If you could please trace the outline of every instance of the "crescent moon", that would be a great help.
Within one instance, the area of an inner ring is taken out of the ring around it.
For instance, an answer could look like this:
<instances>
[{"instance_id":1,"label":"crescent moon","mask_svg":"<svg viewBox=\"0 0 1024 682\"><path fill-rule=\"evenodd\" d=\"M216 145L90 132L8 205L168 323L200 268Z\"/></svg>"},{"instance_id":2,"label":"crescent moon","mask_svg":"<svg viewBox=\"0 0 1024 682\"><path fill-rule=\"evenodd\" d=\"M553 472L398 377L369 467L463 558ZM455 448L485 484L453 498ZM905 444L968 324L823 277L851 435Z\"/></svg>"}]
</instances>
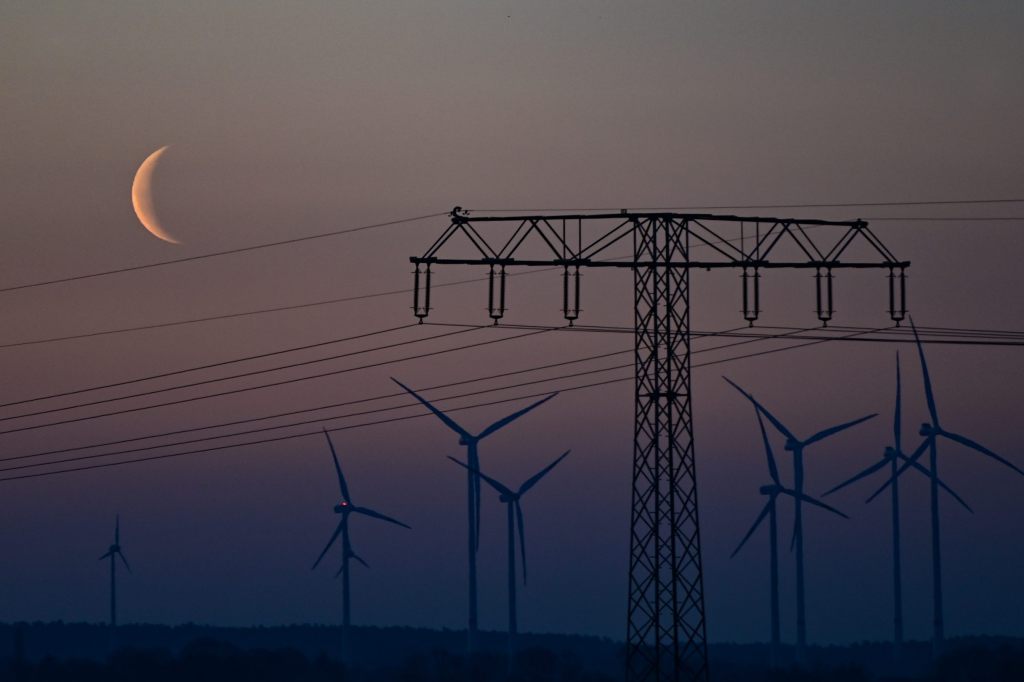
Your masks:
<instances>
[{"instance_id":1,"label":"crescent moon","mask_svg":"<svg viewBox=\"0 0 1024 682\"><path fill-rule=\"evenodd\" d=\"M158 238L166 242L174 244L181 244L174 238L162 227L155 213L151 192L152 178L156 165L163 153L167 150L169 146L164 146L150 154L139 167L134 178L131 191L133 208L138 219L145 229Z\"/></svg>"}]
</instances>

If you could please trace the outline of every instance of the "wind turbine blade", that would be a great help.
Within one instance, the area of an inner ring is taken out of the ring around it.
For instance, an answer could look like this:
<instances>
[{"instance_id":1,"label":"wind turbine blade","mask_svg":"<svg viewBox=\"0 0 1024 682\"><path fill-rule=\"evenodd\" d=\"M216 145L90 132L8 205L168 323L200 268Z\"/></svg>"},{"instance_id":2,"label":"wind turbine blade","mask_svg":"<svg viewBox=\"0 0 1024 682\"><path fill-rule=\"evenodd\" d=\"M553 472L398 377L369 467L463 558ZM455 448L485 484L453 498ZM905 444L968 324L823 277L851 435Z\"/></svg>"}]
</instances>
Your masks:
<instances>
[{"instance_id":1,"label":"wind turbine blade","mask_svg":"<svg viewBox=\"0 0 1024 682\"><path fill-rule=\"evenodd\" d=\"M109 551L99 557L99 560L103 560L109 558L113 552Z\"/></svg>"},{"instance_id":2,"label":"wind turbine blade","mask_svg":"<svg viewBox=\"0 0 1024 682\"><path fill-rule=\"evenodd\" d=\"M130 573L132 572L131 568L126 558L123 553L119 550L117 554L120 558L129 572Z\"/></svg>"},{"instance_id":3,"label":"wind turbine blade","mask_svg":"<svg viewBox=\"0 0 1024 682\"><path fill-rule=\"evenodd\" d=\"M549 472L571 452L571 450L567 450L559 457L521 485L519 489L519 494L522 495L530 489Z\"/></svg>"},{"instance_id":4,"label":"wind turbine blade","mask_svg":"<svg viewBox=\"0 0 1024 682\"><path fill-rule=\"evenodd\" d=\"M730 559L736 556L741 549L768 515L772 504L775 498L771 498L765 505L746 534L735 549L730 556Z\"/></svg>"},{"instance_id":5,"label":"wind turbine blade","mask_svg":"<svg viewBox=\"0 0 1024 682\"><path fill-rule=\"evenodd\" d=\"M311 570L316 568L326 554L329 549L333 544L341 533L345 524L344 517L339 523L323 550L313 565Z\"/></svg>"},{"instance_id":6,"label":"wind turbine blade","mask_svg":"<svg viewBox=\"0 0 1024 682\"><path fill-rule=\"evenodd\" d=\"M511 497L515 494L508 488L496 480L484 474L477 469L472 468L452 457L448 456L450 460L481 478L486 482L494 489L501 494L507 495Z\"/></svg>"},{"instance_id":7,"label":"wind turbine blade","mask_svg":"<svg viewBox=\"0 0 1024 682\"><path fill-rule=\"evenodd\" d=\"M755 406L755 413L756 413L765 449L770 476L775 484L781 486L777 466L769 439L768 439L761 412Z\"/></svg>"},{"instance_id":8,"label":"wind turbine blade","mask_svg":"<svg viewBox=\"0 0 1024 682\"><path fill-rule=\"evenodd\" d=\"M931 417L933 426L939 428L939 421L936 404L934 398L933 390L922 344L911 315L910 322L920 360L928 407Z\"/></svg>"},{"instance_id":9,"label":"wind turbine blade","mask_svg":"<svg viewBox=\"0 0 1024 682\"><path fill-rule=\"evenodd\" d=\"M943 430L940 430L939 435L944 436L949 439L975 450L992 458L1017 472L1019 474L1024 475L1024 471L1009 461L985 447L976 442L961 435Z\"/></svg>"},{"instance_id":10,"label":"wind turbine blade","mask_svg":"<svg viewBox=\"0 0 1024 682\"><path fill-rule=\"evenodd\" d=\"M414 391L396 379L392 377L393 381L410 394L426 407L451 429L466 439L472 439L472 435L444 413Z\"/></svg>"},{"instance_id":11,"label":"wind turbine blade","mask_svg":"<svg viewBox=\"0 0 1024 682\"><path fill-rule=\"evenodd\" d=\"M896 398L894 412L894 444L896 452L902 452L901 437L901 383L900 360L899 352L897 350L896 359Z\"/></svg>"},{"instance_id":12,"label":"wind turbine blade","mask_svg":"<svg viewBox=\"0 0 1024 682\"><path fill-rule=\"evenodd\" d=\"M728 378L723 376L725 380L749 400L750 400L757 409L764 414L778 431L791 440L795 441L799 441L785 426L750 394Z\"/></svg>"},{"instance_id":13,"label":"wind turbine blade","mask_svg":"<svg viewBox=\"0 0 1024 682\"><path fill-rule=\"evenodd\" d=\"M940 478L936 477L937 485L948 493L968 511L973 513L973 509L954 491ZM917 461L911 461L909 457L903 456L903 459L907 461L909 467L913 468L926 476L931 477L931 472Z\"/></svg>"},{"instance_id":14,"label":"wind turbine blade","mask_svg":"<svg viewBox=\"0 0 1024 682\"><path fill-rule=\"evenodd\" d=\"M515 499L513 503L515 506L516 518L518 531L523 577L523 584L527 585L527 569L525 547L525 538L523 514L519 499Z\"/></svg>"},{"instance_id":15,"label":"wind turbine blade","mask_svg":"<svg viewBox=\"0 0 1024 682\"><path fill-rule=\"evenodd\" d=\"M353 550L351 544L349 535L346 531L343 538L343 554L347 557L355 560L361 563L365 567L369 568L369 564Z\"/></svg>"},{"instance_id":16,"label":"wind turbine blade","mask_svg":"<svg viewBox=\"0 0 1024 682\"><path fill-rule=\"evenodd\" d=\"M838 433L844 430L871 419L878 415L874 413L869 415L835 426L826 429L815 434L805 441L803 445L809 445Z\"/></svg>"},{"instance_id":17,"label":"wind turbine blade","mask_svg":"<svg viewBox=\"0 0 1024 682\"><path fill-rule=\"evenodd\" d=\"M802 501L826 510L838 515L849 520L849 516L837 509L805 494L799 495L799 497ZM783 490L784 493L796 497L797 496L793 491Z\"/></svg>"},{"instance_id":18,"label":"wind turbine blade","mask_svg":"<svg viewBox=\"0 0 1024 682\"><path fill-rule=\"evenodd\" d=\"M411 530L411 526L374 510L363 507L353 507L351 512L362 514L388 522Z\"/></svg>"},{"instance_id":19,"label":"wind turbine blade","mask_svg":"<svg viewBox=\"0 0 1024 682\"><path fill-rule=\"evenodd\" d=\"M883 468L889 463L889 459L883 459L878 462L868 467L850 478L826 491L822 496L827 496L845 487L874 473Z\"/></svg>"},{"instance_id":20,"label":"wind turbine blade","mask_svg":"<svg viewBox=\"0 0 1024 682\"><path fill-rule=\"evenodd\" d=\"M907 461L897 470L896 477L900 476L918 460L927 448L933 437L927 437L922 442L911 456L901 455ZM869 503L879 495L892 484L894 477L889 477L886 482L867 498L865 502Z\"/></svg>"},{"instance_id":21,"label":"wind turbine blade","mask_svg":"<svg viewBox=\"0 0 1024 682\"><path fill-rule=\"evenodd\" d=\"M345 502L352 503L349 492L346 480L344 476L331 438L325 427L323 432L328 442L337 476L342 497Z\"/></svg>"},{"instance_id":22,"label":"wind turbine blade","mask_svg":"<svg viewBox=\"0 0 1024 682\"><path fill-rule=\"evenodd\" d=\"M558 393L554 392L524 408L493 423L482 431L477 438L482 439L490 435L551 399L555 397Z\"/></svg>"}]
</instances>

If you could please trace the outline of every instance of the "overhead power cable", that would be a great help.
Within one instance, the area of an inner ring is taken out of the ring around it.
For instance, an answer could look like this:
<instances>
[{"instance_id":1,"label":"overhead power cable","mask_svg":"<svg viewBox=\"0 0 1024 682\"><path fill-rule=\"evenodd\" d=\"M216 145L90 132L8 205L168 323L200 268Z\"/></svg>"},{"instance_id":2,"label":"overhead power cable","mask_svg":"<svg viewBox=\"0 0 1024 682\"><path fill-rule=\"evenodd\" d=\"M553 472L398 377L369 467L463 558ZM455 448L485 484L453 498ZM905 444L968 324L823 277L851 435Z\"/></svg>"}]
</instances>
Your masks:
<instances>
[{"instance_id":1,"label":"overhead power cable","mask_svg":"<svg viewBox=\"0 0 1024 682\"><path fill-rule=\"evenodd\" d=\"M417 406L415 402L403 406L379 409L334 417L326 417L288 425L252 430L229 435L135 449L112 453L105 453L68 458L54 462L15 466L0 470L0 472L54 465L101 458L141 451L201 442L262 431L298 426L312 422L321 423L337 419L366 415ZM282 440L310 435L310 432L248 442L132 459L55 471L1 478L0 481L13 480L128 464L221 450L229 448ZM438 399L438 403L463 397L485 393L491 393L521 386L631 367L631 365L594 370L518 384L495 389L491 389ZM803 343L792 346L761 351L733 357L696 364L694 368L711 366L727 362L814 345L837 339L822 339ZM427 416L429 412L328 429L332 431L345 430ZM446 410L449 412L535 397L549 394L549 392L538 393ZM632 380L632 376L561 389L559 393ZM739 345L763 339L753 339L730 345ZM708 352L719 348L701 349ZM851 336L868 332L854 332Z\"/></svg>"},{"instance_id":2,"label":"overhead power cable","mask_svg":"<svg viewBox=\"0 0 1024 682\"><path fill-rule=\"evenodd\" d=\"M19 427L0 431L0 435L15 433L92 420L105 417L116 416L175 405L184 404L219 397L284 385L398 363L409 360L420 359L532 336L550 331L545 328L513 336L479 342L451 348L447 348L389 360L370 363L354 367L349 367L310 375L218 392L147 405L117 410L45 423ZM461 333L473 331L474 327L460 330Z\"/></svg>"},{"instance_id":3,"label":"overhead power cable","mask_svg":"<svg viewBox=\"0 0 1024 682\"><path fill-rule=\"evenodd\" d=\"M466 209L468 213L495 213L518 212L527 213L579 211L618 211L622 210L645 211L681 211L737 209L741 210L756 209L838 208L873 207L893 207L963 205L984 205L1024 203L1024 198L997 198L991 199L938 200L924 201L858 202L826 203L751 204L697 205L666 207L651 207L627 208L621 207L533 208L480 208Z\"/></svg>"},{"instance_id":4,"label":"overhead power cable","mask_svg":"<svg viewBox=\"0 0 1024 682\"><path fill-rule=\"evenodd\" d=\"M0 417L0 422L66 411L115 402L218 383L327 362L334 360L387 350L448 337L473 330L471 327L459 330L435 335L424 338L418 338L341 353L328 356L248 371L225 376L199 380L181 384L79 403L71 405Z\"/></svg>"},{"instance_id":5,"label":"overhead power cable","mask_svg":"<svg viewBox=\"0 0 1024 682\"><path fill-rule=\"evenodd\" d=\"M21 290L77 281L195 261L216 257L250 252L275 247L348 234L423 220L448 215L447 211L369 224L299 237L258 244L157 262L53 279L4 287L0 288L0 293Z\"/></svg>"},{"instance_id":6,"label":"overhead power cable","mask_svg":"<svg viewBox=\"0 0 1024 682\"><path fill-rule=\"evenodd\" d=\"M129 408L0 431L0 435L43 428L192 402L209 398L219 397L354 371L476 347L551 331L569 331L631 334L634 330L625 327L548 326L505 324L497 329L528 330L527 334L492 340L380 362L230 390L137 407ZM843 327L844 331L855 331L855 334L843 336L807 335L813 328L793 328L783 333L772 333L730 330L718 332L694 332L694 336L732 337L769 340L784 338L817 341L848 341L886 343L914 343L913 339L862 337L863 334L883 334L896 332L894 327L881 328ZM212 383L229 379L240 378L323 361L319 359L259 370L230 376L113 398L0 419L0 421L55 412ZM1019 347L1024 345L1024 339L1018 336L1009 340L957 338L922 339L923 343L934 344ZM462 332L494 328L493 326L449 323L425 323L429 326L456 326ZM378 350L417 342L408 341L372 349ZM332 358L356 355L369 351L364 350L330 357ZM451 335L455 332L417 340L426 341Z\"/></svg>"},{"instance_id":7,"label":"overhead power cable","mask_svg":"<svg viewBox=\"0 0 1024 682\"><path fill-rule=\"evenodd\" d=\"M376 330L352 336L339 338L297 346L201 365L104 384L18 400L0 404L0 408L15 406L23 404L76 395L88 392L124 386L209 369L311 349L350 341L363 339L417 326L416 322L404 325Z\"/></svg>"}]
</instances>

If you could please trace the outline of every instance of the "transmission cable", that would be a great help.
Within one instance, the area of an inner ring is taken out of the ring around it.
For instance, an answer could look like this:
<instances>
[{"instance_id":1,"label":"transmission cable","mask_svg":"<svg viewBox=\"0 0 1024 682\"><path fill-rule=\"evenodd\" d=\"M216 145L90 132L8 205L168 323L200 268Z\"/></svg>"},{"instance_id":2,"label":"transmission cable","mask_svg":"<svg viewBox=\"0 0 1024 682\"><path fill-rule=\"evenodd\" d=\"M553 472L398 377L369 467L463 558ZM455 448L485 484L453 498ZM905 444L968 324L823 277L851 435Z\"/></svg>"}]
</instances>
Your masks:
<instances>
[{"instance_id":1,"label":"transmission cable","mask_svg":"<svg viewBox=\"0 0 1024 682\"><path fill-rule=\"evenodd\" d=\"M288 239L184 257L146 264L126 267L91 273L4 287L0 289L0 293L77 281L189 262L215 257L242 253L336 236L423 220L448 215L448 211L429 214L370 224Z\"/></svg>"},{"instance_id":2,"label":"transmission cable","mask_svg":"<svg viewBox=\"0 0 1024 682\"><path fill-rule=\"evenodd\" d=\"M282 441L302 437L321 434L322 430L312 431L245 442L150 456L112 462L100 463L53 471L41 472L5 477L0 477L0 482L52 476L88 470L105 468L225 450L233 448ZM692 365L694 369L763 355L815 345L838 339L820 339L782 348L751 353L726 359ZM340 431L430 416L429 411L421 414L396 417L358 424L332 428L327 431ZM551 392L544 392L492 401L473 405L448 409L447 412L460 411L547 395ZM559 392L568 392L612 384L632 380L631 376L560 389Z\"/></svg>"},{"instance_id":3,"label":"transmission cable","mask_svg":"<svg viewBox=\"0 0 1024 682\"><path fill-rule=\"evenodd\" d=\"M289 384L387 365L410 360L426 358L472 348L519 339L551 331L547 329L540 329L513 336L490 340L408 356L325 372L263 384L185 398L149 405L123 409L51 422L9 429L0 431L0 435L26 431L114 416L187 403ZM463 333L473 331L473 327L459 331Z\"/></svg>"}]
</instances>

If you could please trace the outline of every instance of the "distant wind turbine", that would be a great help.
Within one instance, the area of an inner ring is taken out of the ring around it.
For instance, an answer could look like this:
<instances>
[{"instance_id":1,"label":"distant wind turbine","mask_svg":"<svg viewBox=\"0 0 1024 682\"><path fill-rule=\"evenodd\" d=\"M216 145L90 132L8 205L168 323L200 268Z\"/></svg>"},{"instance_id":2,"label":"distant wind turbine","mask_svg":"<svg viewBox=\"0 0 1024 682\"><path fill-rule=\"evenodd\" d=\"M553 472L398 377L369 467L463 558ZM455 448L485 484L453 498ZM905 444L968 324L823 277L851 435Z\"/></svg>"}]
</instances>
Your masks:
<instances>
[{"instance_id":1,"label":"distant wind turbine","mask_svg":"<svg viewBox=\"0 0 1024 682\"><path fill-rule=\"evenodd\" d=\"M510 668L516 651L515 640L517 633L516 576L516 561L515 556L516 532L518 528L519 544L523 574L523 583L526 584L527 578L524 523L520 500L523 495L535 485L569 454L568 450L555 460L522 484L515 492L496 480L452 457L449 457L452 461L480 477L499 493L501 502L507 506L508 577L508 607L509 611L508 640L508 661Z\"/></svg>"},{"instance_id":2,"label":"distant wind turbine","mask_svg":"<svg viewBox=\"0 0 1024 682\"><path fill-rule=\"evenodd\" d=\"M799 439L749 393L727 378L723 377L731 385L752 402L756 409L766 417L780 433L786 437L785 449L793 454L794 471L795 515L793 542L796 552L797 622L797 635L796 658L798 662L803 662L806 645L805 594L802 509L802 504L805 500L803 455L805 448L851 427L877 416L873 414L825 429L804 440Z\"/></svg>"},{"instance_id":3,"label":"distant wind turbine","mask_svg":"<svg viewBox=\"0 0 1024 682\"><path fill-rule=\"evenodd\" d=\"M899 492L898 477L900 473L899 466L904 463L932 479L932 473L915 460L911 460L902 450L901 431L901 383L899 353L896 355L896 396L894 412L894 440L892 446L887 446L881 459L850 478L828 490L823 496L827 496L853 483L870 476L888 466L890 470L891 500L893 555L894 635L894 653L898 657L901 652L903 641L903 621L899 501ZM969 511L973 511L965 501L936 476L937 483Z\"/></svg>"},{"instance_id":4,"label":"distant wind turbine","mask_svg":"<svg viewBox=\"0 0 1024 682\"><path fill-rule=\"evenodd\" d=\"M938 492L940 485L938 477L937 441L941 437L965 446L999 462L1024 476L1022 470L1009 461L967 437L944 429L940 424L930 378L921 341L911 318L911 323L921 365L928 408L932 422L922 423L918 433L925 439L903 466L898 470L897 475L901 474L916 463L927 448L929 452L930 488L930 504L932 532L933 596L933 654L937 655L941 652L944 640L943 598L942 591L940 533L938 503ZM872 500L891 484L892 478L867 499Z\"/></svg>"},{"instance_id":5,"label":"distant wind turbine","mask_svg":"<svg viewBox=\"0 0 1024 682\"><path fill-rule=\"evenodd\" d=\"M729 558L735 557L767 516L769 520L770 550L771 630L770 664L776 668L780 662L780 647L781 643L780 630L777 511L777 497L783 494L824 509L848 519L844 513L820 501L786 488L782 485L771 445L767 435L760 410L755 409L765 450L771 483L760 487L760 493L768 497L766 504L748 531Z\"/></svg>"},{"instance_id":6,"label":"distant wind turbine","mask_svg":"<svg viewBox=\"0 0 1024 682\"><path fill-rule=\"evenodd\" d=\"M120 558L127 570L131 572L130 566L125 557L120 546L119 533L119 515L117 515L115 523L114 543L108 547L108 551L99 558L99 560L109 559L110 565L110 621L111 627L116 627L117 623L116 598L116 564L117 558Z\"/></svg>"},{"instance_id":7,"label":"distant wind turbine","mask_svg":"<svg viewBox=\"0 0 1024 682\"><path fill-rule=\"evenodd\" d=\"M496 421L474 436L447 415L404 384L392 377L394 382L424 405L449 428L459 435L459 444L466 447L468 468L467 475L468 545L468 572L469 594L467 638L467 649L472 653L475 649L478 628L477 603L477 578L476 555L479 543L480 497L480 476L473 471L479 471L478 445L480 441L556 396L557 392L551 394L510 415Z\"/></svg>"},{"instance_id":8,"label":"distant wind turbine","mask_svg":"<svg viewBox=\"0 0 1024 682\"><path fill-rule=\"evenodd\" d=\"M339 485L341 500L334 508L334 512L340 515L339 523L323 550L311 568L315 569L340 535L342 539L342 565L336 576L341 576L343 581L342 594L342 607L343 613L342 634L343 652L348 647L351 622L350 599L350 560L354 559L368 568L366 561L356 554L352 548L349 536L349 518L351 514L359 514L382 520L409 529L408 525L374 510L354 505L332 441L328 432L324 428L324 433L329 445Z\"/></svg>"}]
</instances>

